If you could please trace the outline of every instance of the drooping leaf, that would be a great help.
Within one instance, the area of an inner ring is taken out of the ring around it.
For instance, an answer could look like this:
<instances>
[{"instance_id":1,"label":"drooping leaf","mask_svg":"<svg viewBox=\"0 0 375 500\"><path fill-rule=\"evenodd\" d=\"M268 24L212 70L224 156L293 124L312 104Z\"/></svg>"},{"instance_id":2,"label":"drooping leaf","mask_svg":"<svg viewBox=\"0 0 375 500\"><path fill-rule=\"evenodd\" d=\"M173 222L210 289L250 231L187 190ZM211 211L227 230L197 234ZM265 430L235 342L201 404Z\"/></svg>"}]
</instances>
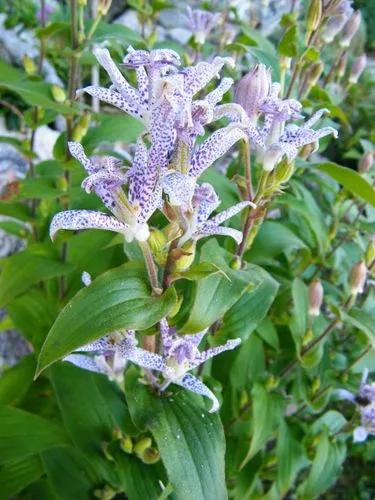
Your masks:
<instances>
[{"instance_id":1,"label":"drooping leaf","mask_svg":"<svg viewBox=\"0 0 375 500\"><path fill-rule=\"evenodd\" d=\"M127 263L121 267L108 271L95 280L90 286L79 291L60 313L48 335L40 353L37 372L39 373L52 363L78 348L104 335L119 329L131 329L142 330L150 327L168 314L175 304L177 295L171 286L161 296L152 296L144 270L138 263Z\"/></svg>"},{"instance_id":2,"label":"drooping leaf","mask_svg":"<svg viewBox=\"0 0 375 500\"><path fill-rule=\"evenodd\" d=\"M222 500L227 499L224 471L224 460L225 444L222 426L218 414L208 414L197 396L182 390L173 391L172 395L165 397L160 397L150 392L149 388L139 383L137 371L129 372L126 378L126 395L132 417L138 428L150 430L154 437L175 495L180 500L188 500L202 498Z\"/></svg>"},{"instance_id":3,"label":"drooping leaf","mask_svg":"<svg viewBox=\"0 0 375 500\"><path fill-rule=\"evenodd\" d=\"M331 162L313 164L312 167L316 168L325 173L341 184L346 189L354 195L358 196L371 205L375 207L375 190L367 180L365 179L354 170Z\"/></svg>"},{"instance_id":4,"label":"drooping leaf","mask_svg":"<svg viewBox=\"0 0 375 500\"><path fill-rule=\"evenodd\" d=\"M14 405L22 400L31 385L36 365L35 359L33 355L28 355L22 359L15 365L7 369L0 377L0 405Z\"/></svg>"},{"instance_id":5,"label":"drooping leaf","mask_svg":"<svg viewBox=\"0 0 375 500\"><path fill-rule=\"evenodd\" d=\"M18 461L52 447L67 444L68 440L63 429L56 424L31 413L16 408L5 406L0 406L0 465L9 462Z\"/></svg>"},{"instance_id":6,"label":"drooping leaf","mask_svg":"<svg viewBox=\"0 0 375 500\"><path fill-rule=\"evenodd\" d=\"M9 500L9 498L14 498L15 495L31 483L32 483L41 477L44 472L41 461L38 455L32 455L24 459L3 465L0 469L0 500Z\"/></svg>"}]
</instances>

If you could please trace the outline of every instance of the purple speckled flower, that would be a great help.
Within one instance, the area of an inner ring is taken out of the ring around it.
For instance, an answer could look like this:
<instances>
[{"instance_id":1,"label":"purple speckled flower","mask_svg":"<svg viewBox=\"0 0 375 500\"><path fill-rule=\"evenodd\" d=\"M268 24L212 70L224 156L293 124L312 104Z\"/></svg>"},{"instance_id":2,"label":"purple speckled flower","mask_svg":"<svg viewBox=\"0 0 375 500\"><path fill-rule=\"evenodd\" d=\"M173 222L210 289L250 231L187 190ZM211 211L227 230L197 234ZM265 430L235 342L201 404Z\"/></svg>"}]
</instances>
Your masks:
<instances>
[{"instance_id":1,"label":"purple speckled flower","mask_svg":"<svg viewBox=\"0 0 375 500\"><path fill-rule=\"evenodd\" d=\"M153 353L138 347L134 331L118 332L111 334L83 347L63 359L72 363L79 367L92 371L106 374L114 379L122 380L124 365L129 361L145 369L158 371L162 373L164 380L161 390L165 390L171 382L191 391L209 398L212 402L211 412L217 411L219 407L218 400L209 388L202 383L199 379L187 372L195 368L209 359L225 351L235 349L240 343L241 339L228 340L224 345L208 349L204 351L199 351L198 347L207 330L191 335L179 335L174 327L170 327L164 318L160 323L160 332L162 343L162 354Z\"/></svg>"},{"instance_id":2,"label":"purple speckled flower","mask_svg":"<svg viewBox=\"0 0 375 500\"><path fill-rule=\"evenodd\" d=\"M187 8L187 17L188 25L194 35L195 40L197 44L202 45L205 43L206 39L212 30L220 21L223 16L219 13L214 13L209 11L197 9L193 10L189 5Z\"/></svg>"}]
</instances>

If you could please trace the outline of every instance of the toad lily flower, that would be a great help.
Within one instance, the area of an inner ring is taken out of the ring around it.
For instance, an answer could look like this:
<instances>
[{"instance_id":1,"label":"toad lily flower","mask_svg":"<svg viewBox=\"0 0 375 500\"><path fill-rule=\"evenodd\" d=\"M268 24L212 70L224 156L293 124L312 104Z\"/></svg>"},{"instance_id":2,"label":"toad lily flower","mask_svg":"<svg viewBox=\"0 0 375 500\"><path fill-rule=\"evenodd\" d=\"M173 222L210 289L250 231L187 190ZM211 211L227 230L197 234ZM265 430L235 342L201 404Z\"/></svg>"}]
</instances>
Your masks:
<instances>
[{"instance_id":1,"label":"toad lily flower","mask_svg":"<svg viewBox=\"0 0 375 500\"><path fill-rule=\"evenodd\" d=\"M205 43L206 38L210 33L217 23L219 23L222 17L221 13L211 13L211 12L198 9L192 10L189 5L187 8L187 18L189 27L193 33L195 40L197 44L202 45Z\"/></svg>"},{"instance_id":2,"label":"toad lily flower","mask_svg":"<svg viewBox=\"0 0 375 500\"><path fill-rule=\"evenodd\" d=\"M354 442L362 442L366 440L369 435L375 435L375 383L367 384L368 370L366 369L363 374L358 393L354 394L344 389L341 389L335 392L340 398L348 400L357 405L361 419L361 425L354 428L353 437Z\"/></svg>"},{"instance_id":3,"label":"toad lily flower","mask_svg":"<svg viewBox=\"0 0 375 500\"><path fill-rule=\"evenodd\" d=\"M94 191L102 200L105 206L112 212L113 217L104 213L91 210L70 210L56 214L51 222L50 231L51 239L59 229L77 230L90 228L97 229L104 229L122 233L128 242L133 240L146 241L149 236L147 220L161 203L161 188L154 172L145 173L147 162L147 150L144 144L139 140L132 168L125 173L120 170L117 159L109 157L101 158L97 157L87 158L80 143L70 142L69 147L71 153L84 167L89 175L82 183L82 187L88 192ZM129 191L127 199L121 186L129 180Z\"/></svg>"},{"instance_id":4,"label":"toad lily flower","mask_svg":"<svg viewBox=\"0 0 375 500\"><path fill-rule=\"evenodd\" d=\"M210 412L218 411L219 403L213 392L197 378L186 372L195 368L207 360L227 350L231 350L238 346L241 340L237 339L227 341L224 345L199 352L198 347L207 330L191 335L179 335L174 328L170 328L166 320L161 320L160 329L162 344L162 354L153 353L138 347L134 332L130 330L123 333L118 332L111 334L83 347L63 359L82 368L101 373L109 373L108 368L104 365L103 361L111 360L113 367L116 359L117 367L129 361L143 368L160 372L165 380L160 390L165 390L170 383L179 385L186 389L209 398L213 403Z\"/></svg>"},{"instance_id":5,"label":"toad lily flower","mask_svg":"<svg viewBox=\"0 0 375 500\"><path fill-rule=\"evenodd\" d=\"M240 245L243 235L241 231L228 227L222 227L221 224L241 211L249 205L256 209L256 205L248 201L244 201L237 204L209 219L212 212L220 205L220 201L213 187L207 182L195 187L194 195L192 200L193 210L192 214L186 214L186 219L188 226L184 234L179 241L179 246L182 246L185 242L191 238L197 240L209 235L222 235L232 237Z\"/></svg>"}]
</instances>

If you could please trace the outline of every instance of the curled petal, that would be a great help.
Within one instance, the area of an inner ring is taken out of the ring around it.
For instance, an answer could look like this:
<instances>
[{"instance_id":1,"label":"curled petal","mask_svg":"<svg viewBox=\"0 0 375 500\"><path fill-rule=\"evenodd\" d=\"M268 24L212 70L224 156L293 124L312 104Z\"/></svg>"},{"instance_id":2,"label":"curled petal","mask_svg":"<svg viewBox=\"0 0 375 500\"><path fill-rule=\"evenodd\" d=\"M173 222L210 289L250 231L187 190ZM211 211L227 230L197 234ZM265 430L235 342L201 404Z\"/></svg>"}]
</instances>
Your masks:
<instances>
[{"instance_id":1,"label":"curled petal","mask_svg":"<svg viewBox=\"0 0 375 500\"><path fill-rule=\"evenodd\" d=\"M81 144L77 142L73 141L69 141L68 143L68 147L71 155L82 164L86 171L90 174L94 173L95 172L95 168L93 164L89 158L87 157Z\"/></svg>"},{"instance_id":2,"label":"curled petal","mask_svg":"<svg viewBox=\"0 0 375 500\"><path fill-rule=\"evenodd\" d=\"M207 101L211 106L215 106L216 104L222 100L224 94L232 87L233 83L233 79L231 78L223 78L216 89L207 94L205 101Z\"/></svg>"},{"instance_id":3,"label":"curled petal","mask_svg":"<svg viewBox=\"0 0 375 500\"><path fill-rule=\"evenodd\" d=\"M242 123L248 125L249 120L245 110L243 109L241 105L234 103L228 103L216 107L214 111L214 120L218 120L224 117L227 117L233 121Z\"/></svg>"},{"instance_id":4,"label":"curled petal","mask_svg":"<svg viewBox=\"0 0 375 500\"><path fill-rule=\"evenodd\" d=\"M148 104L149 98L149 92L148 85L149 87L149 82L145 68L141 66L137 68L136 69L136 74L139 100L141 105L145 106Z\"/></svg>"},{"instance_id":5,"label":"curled petal","mask_svg":"<svg viewBox=\"0 0 375 500\"><path fill-rule=\"evenodd\" d=\"M237 214L245 208L249 206L253 207L251 208L256 208L255 204L249 201L244 201L238 203L231 207L221 212L212 218L211 218L209 222L211 222L217 225L219 225Z\"/></svg>"},{"instance_id":6,"label":"curled petal","mask_svg":"<svg viewBox=\"0 0 375 500\"><path fill-rule=\"evenodd\" d=\"M116 172L111 172L103 170L90 175L82 181L81 187L88 193L92 192L98 184L111 184L112 187L123 185L127 180L127 174L123 174Z\"/></svg>"},{"instance_id":7,"label":"curled petal","mask_svg":"<svg viewBox=\"0 0 375 500\"><path fill-rule=\"evenodd\" d=\"M242 232L238 230L232 228L219 226L212 224L209 221L201 227L197 232L195 236L199 239L208 235L229 236L235 240L239 244L241 243L243 236Z\"/></svg>"},{"instance_id":8,"label":"curled petal","mask_svg":"<svg viewBox=\"0 0 375 500\"><path fill-rule=\"evenodd\" d=\"M56 232L62 229L69 230L94 229L103 229L117 232L125 234L128 226L113 217L100 212L89 210L70 210L58 213L53 218L50 227L50 236L53 240Z\"/></svg>"},{"instance_id":9,"label":"curled petal","mask_svg":"<svg viewBox=\"0 0 375 500\"><path fill-rule=\"evenodd\" d=\"M316 112L303 124L303 128L310 128L325 114L327 114L331 112L326 108L322 108Z\"/></svg>"},{"instance_id":10,"label":"curled petal","mask_svg":"<svg viewBox=\"0 0 375 500\"><path fill-rule=\"evenodd\" d=\"M80 368L90 371L98 373L104 373L105 371L98 365L93 357L87 356L83 354L77 354L73 353L63 358L63 361L67 361Z\"/></svg>"},{"instance_id":11,"label":"curled petal","mask_svg":"<svg viewBox=\"0 0 375 500\"><path fill-rule=\"evenodd\" d=\"M209 412L211 413L216 412L219 408L219 403L216 397L210 389L205 385L197 378L190 374L186 374L180 379L174 381L174 383L183 387L195 393L209 398L212 402L212 406Z\"/></svg>"},{"instance_id":12,"label":"curled petal","mask_svg":"<svg viewBox=\"0 0 375 500\"><path fill-rule=\"evenodd\" d=\"M105 69L109 76L113 84L116 89L127 101L133 103L136 107L140 102L137 93L133 87L129 84L121 73L116 65L113 61L108 50L97 47L93 51L100 65Z\"/></svg>"},{"instance_id":13,"label":"curled petal","mask_svg":"<svg viewBox=\"0 0 375 500\"><path fill-rule=\"evenodd\" d=\"M213 78L218 76L220 71L225 64L232 66L234 65L233 59L229 57L215 57L211 63L205 62L199 62L196 66L185 69L185 88L188 93L193 96L194 95L205 87Z\"/></svg>"},{"instance_id":14,"label":"curled petal","mask_svg":"<svg viewBox=\"0 0 375 500\"><path fill-rule=\"evenodd\" d=\"M355 428L353 432L353 441L356 442L364 442L367 438L368 436L368 432L366 428L362 426L359 426Z\"/></svg>"},{"instance_id":15,"label":"curled petal","mask_svg":"<svg viewBox=\"0 0 375 500\"><path fill-rule=\"evenodd\" d=\"M191 167L188 174L193 177L198 177L216 160L222 156L240 139L246 139L246 134L240 127L232 126L227 126L216 131L207 139L203 142L193 155L191 162Z\"/></svg>"},{"instance_id":16,"label":"curled petal","mask_svg":"<svg viewBox=\"0 0 375 500\"><path fill-rule=\"evenodd\" d=\"M145 50L135 50L131 47L128 47L128 53L123 60L124 66L135 68L141 66L161 66L166 65L179 66L181 62L179 55L174 51L170 49L156 49L149 52Z\"/></svg>"},{"instance_id":17,"label":"curled petal","mask_svg":"<svg viewBox=\"0 0 375 500\"><path fill-rule=\"evenodd\" d=\"M190 368L194 368L207 360L223 352L235 349L241 342L241 338L236 338L238 339L233 339L229 340L224 344L220 346L214 347L200 353L196 356L194 361L190 364Z\"/></svg>"},{"instance_id":18,"label":"curled petal","mask_svg":"<svg viewBox=\"0 0 375 500\"><path fill-rule=\"evenodd\" d=\"M340 399L344 399L352 402L355 403L355 395L349 391L344 389L339 389L335 391L335 393Z\"/></svg>"},{"instance_id":19,"label":"curled petal","mask_svg":"<svg viewBox=\"0 0 375 500\"><path fill-rule=\"evenodd\" d=\"M84 88L77 91L77 95L85 92L94 97L96 97L102 101L112 105L118 108L136 118L141 119L143 118L143 112L140 107L129 101L119 93L119 92L101 87L95 86L89 86Z\"/></svg>"}]
</instances>

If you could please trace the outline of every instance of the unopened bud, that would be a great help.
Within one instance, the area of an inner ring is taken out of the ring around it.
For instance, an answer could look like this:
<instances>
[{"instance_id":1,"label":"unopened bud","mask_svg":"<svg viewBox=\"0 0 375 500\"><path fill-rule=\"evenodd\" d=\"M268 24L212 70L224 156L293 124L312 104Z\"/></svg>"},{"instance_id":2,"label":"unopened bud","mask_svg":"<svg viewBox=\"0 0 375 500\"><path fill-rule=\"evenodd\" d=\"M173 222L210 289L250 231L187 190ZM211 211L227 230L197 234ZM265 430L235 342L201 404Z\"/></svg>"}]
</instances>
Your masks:
<instances>
[{"instance_id":1,"label":"unopened bud","mask_svg":"<svg viewBox=\"0 0 375 500\"><path fill-rule=\"evenodd\" d=\"M84 129L78 124L73 128L72 135L72 140L80 143L84 135Z\"/></svg>"},{"instance_id":2,"label":"unopened bud","mask_svg":"<svg viewBox=\"0 0 375 500\"><path fill-rule=\"evenodd\" d=\"M264 64L257 64L237 83L234 94L234 101L243 107L250 118L256 119L262 105L269 94L272 83L270 69L267 69Z\"/></svg>"},{"instance_id":3,"label":"unopened bud","mask_svg":"<svg viewBox=\"0 0 375 500\"><path fill-rule=\"evenodd\" d=\"M355 84L358 82L359 78L366 67L367 63L367 57L365 53L355 59L352 65L349 77L349 82L353 84Z\"/></svg>"},{"instance_id":4,"label":"unopened bud","mask_svg":"<svg viewBox=\"0 0 375 500\"><path fill-rule=\"evenodd\" d=\"M63 88L60 88L62 87L56 85L52 85L51 90L52 95L55 101L61 103L63 103L66 99L66 94Z\"/></svg>"},{"instance_id":5,"label":"unopened bud","mask_svg":"<svg viewBox=\"0 0 375 500\"><path fill-rule=\"evenodd\" d=\"M315 148L315 144L313 143L309 143L311 144L307 144L301 148L300 155L301 158L303 159L307 159L314 150Z\"/></svg>"},{"instance_id":6,"label":"unopened bud","mask_svg":"<svg viewBox=\"0 0 375 500\"><path fill-rule=\"evenodd\" d=\"M151 448L152 444L152 439L149 437L144 437L139 440L138 440L134 446L133 450L135 454L140 455L141 455L147 450L145 449Z\"/></svg>"},{"instance_id":7,"label":"unopened bud","mask_svg":"<svg viewBox=\"0 0 375 500\"><path fill-rule=\"evenodd\" d=\"M64 192L66 192L68 189L68 182L65 176L60 176L56 181L56 187L60 190Z\"/></svg>"},{"instance_id":8,"label":"unopened bud","mask_svg":"<svg viewBox=\"0 0 375 500\"><path fill-rule=\"evenodd\" d=\"M173 252L173 257L174 261L173 270L178 273L187 271L193 263L195 257L196 247L196 241L186 242L181 248L176 248Z\"/></svg>"},{"instance_id":9,"label":"unopened bud","mask_svg":"<svg viewBox=\"0 0 375 500\"><path fill-rule=\"evenodd\" d=\"M323 41L326 43L331 43L339 32L342 30L348 18L344 15L336 15L329 18L325 24L323 31L321 36Z\"/></svg>"},{"instance_id":10,"label":"unopened bud","mask_svg":"<svg viewBox=\"0 0 375 500\"><path fill-rule=\"evenodd\" d=\"M319 26L322 16L322 0L310 0L310 2L307 13L307 32L310 33L314 32Z\"/></svg>"},{"instance_id":11,"label":"unopened bud","mask_svg":"<svg viewBox=\"0 0 375 500\"><path fill-rule=\"evenodd\" d=\"M263 169L268 172L272 171L277 164L280 160L283 155L283 153L280 147L276 145L271 145L266 151L263 157Z\"/></svg>"},{"instance_id":12,"label":"unopened bud","mask_svg":"<svg viewBox=\"0 0 375 500\"><path fill-rule=\"evenodd\" d=\"M314 86L318 81L323 71L324 67L324 65L322 61L318 61L317 63L313 64L308 75L308 83L310 87Z\"/></svg>"},{"instance_id":13,"label":"unopened bud","mask_svg":"<svg viewBox=\"0 0 375 500\"><path fill-rule=\"evenodd\" d=\"M97 14L100 16L106 16L111 6L112 0L100 0L97 10Z\"/></svg>"},{"instance_id":14,"label":"unopened bud","mask_svg":"<svg viewBox=\"0 0 375 500\"><path fill-rule=\"evenodd\" d=\"M314 394L320 389L321 383L320 376L319 378L318 376L313 379L311 389L313 394Z\"/></svg>"},{"instance_id":15,"label":"unopened bud","mask_svg":"<svg viewBox=\"0 0 375 500\"><path fill-rule=\"evenodd\" d=\"M375 242L374 240L370 240L367 247L365 254L365 261L367 266L370 267L373 263L375 259Z\"/></svg>"},{"instance_id":16,"label":"unopened bud","mask_svg":"<svg viewBox=\"0 0 375 500\"><path fill-rule=\"evenodd\" d=\"M152 228L150 232L150 236L148 240L148 243L157 263L160 265L165 265L167 258L167 247L168 241L163 231L157 230L159 229Z\"/></svg>"},{"instance_id":17,"label":"unopened bud","mask_svg":"<svg viewBox=\"0 0 375 500\"><path fill-rule=\"evenodd\" d=\"M343 77L345 74L348 58L347 53L343 54L339 61L339 63L337 69L337 74L338 78L343 78Z\"/></svg>"},{"instance_id":18,"label":"unopened bud","mask_svg":"<svg viewBox=\"0 0 375 500\"><path fill-rule=\"evenodd\" d=\"M109 486L107 485L102 489L98 489L94 490L94 497L99 499L102 500L111 500L116 496L118 492Z\"/></svg>"},{"instance_id":19,"label":"unopened bud","mask_svg":"<svg viewBox=\"0 0 375 500\"><path fill-rule=\"evenodd\" d=\"M374 153L372 152L368 152L363 155L359 161L358 165L358 169L359 173L363 174L369 171L371 168L373 164L374 160Z\"/></svg>"},{"instance_id":20,"label":"unopened bud","mask_svg":"<svg viewBox=\"0 0 375 500\"><path fill-rule=\"evenodd\" d=\"M88 128L89 127L91 118L91 114L89 113L84 113L81 117L78 122L79 126L81 126L86 132Z\"/></svg>"},{"instance_id":21,"label":"unopened bud","mask_svg":"<svg viewBox=\"0 0 375 500\"><path fill-rule=\"evenodd\" d=\"M342 35L340 39L339 44L342 48L346 48L350 46L351 41L358 30L361 22L361 14L359 10L355 11L346 23L343 29Z\"/></svg>"},{"instance_id":22,"label":"unopened bud","mask_svg":"<svg viewBox=\"0 0 375 500\"><path fill-rule=\"evenodd\" d=\"M23 58L23 62L24 68L27 74L31 76L36 74L37 72L37 67L33 60L27 55L24 55Z\"/></svg>"},{"instance_id":23,"label":"unopened bud","mask_svg":"<svg viewBox=\"0 0 375 500\"><path fill-rule=\"evenodd\" d=\"M149 448L144 451L139 457L146 464L154 464L160 461L160 455L157 449L153 448Z\"/></svg>"},{"instance_id":24,"label":"unopened bud","mask_svg":"<svg viewBox=\"0 0 375 500\"><path fill-rule=\"evenodd\" d=\"M132 439L128 436L126 436L121 439L120 444L121 449L126 453L130 454L133 450L133 444Z\"/></svg>"},{"instance_id":25,"label":"unopened bud","mask_svg":"<svg viewBox=\"0 0 375 500\"><path fill-rule=\"evenodd\" d=\"M278 164L275 170L275 179L278 184L283 184L289 181L289 180L293 174L294 170L294 166L293 162L290 162L286 160L284 160Z\"/></svg>"},{"instance_id":26,"label":"unopened bud","mask_svg":"<svg viewBox=\"0 0 375 500\"><path fill-rule=\"evenodd\" d=\"M319 316L324 294L323 286L319 280L315 280L311 282L308 291L308 314L311 316Z\"/></svg>"},{"instance_id":27,"label":"unopened bud","mask_svg":"<svg viewBox=\"0 0 375 500\"><path fill-rule=\"evenodd\" d=\"M366 265L364 261L360 261L354 265L351 271L350 276L350 291L352 295L355 295L363 293L366 280L367 273L367 269Z\"/></svg>"}]
</instances>

